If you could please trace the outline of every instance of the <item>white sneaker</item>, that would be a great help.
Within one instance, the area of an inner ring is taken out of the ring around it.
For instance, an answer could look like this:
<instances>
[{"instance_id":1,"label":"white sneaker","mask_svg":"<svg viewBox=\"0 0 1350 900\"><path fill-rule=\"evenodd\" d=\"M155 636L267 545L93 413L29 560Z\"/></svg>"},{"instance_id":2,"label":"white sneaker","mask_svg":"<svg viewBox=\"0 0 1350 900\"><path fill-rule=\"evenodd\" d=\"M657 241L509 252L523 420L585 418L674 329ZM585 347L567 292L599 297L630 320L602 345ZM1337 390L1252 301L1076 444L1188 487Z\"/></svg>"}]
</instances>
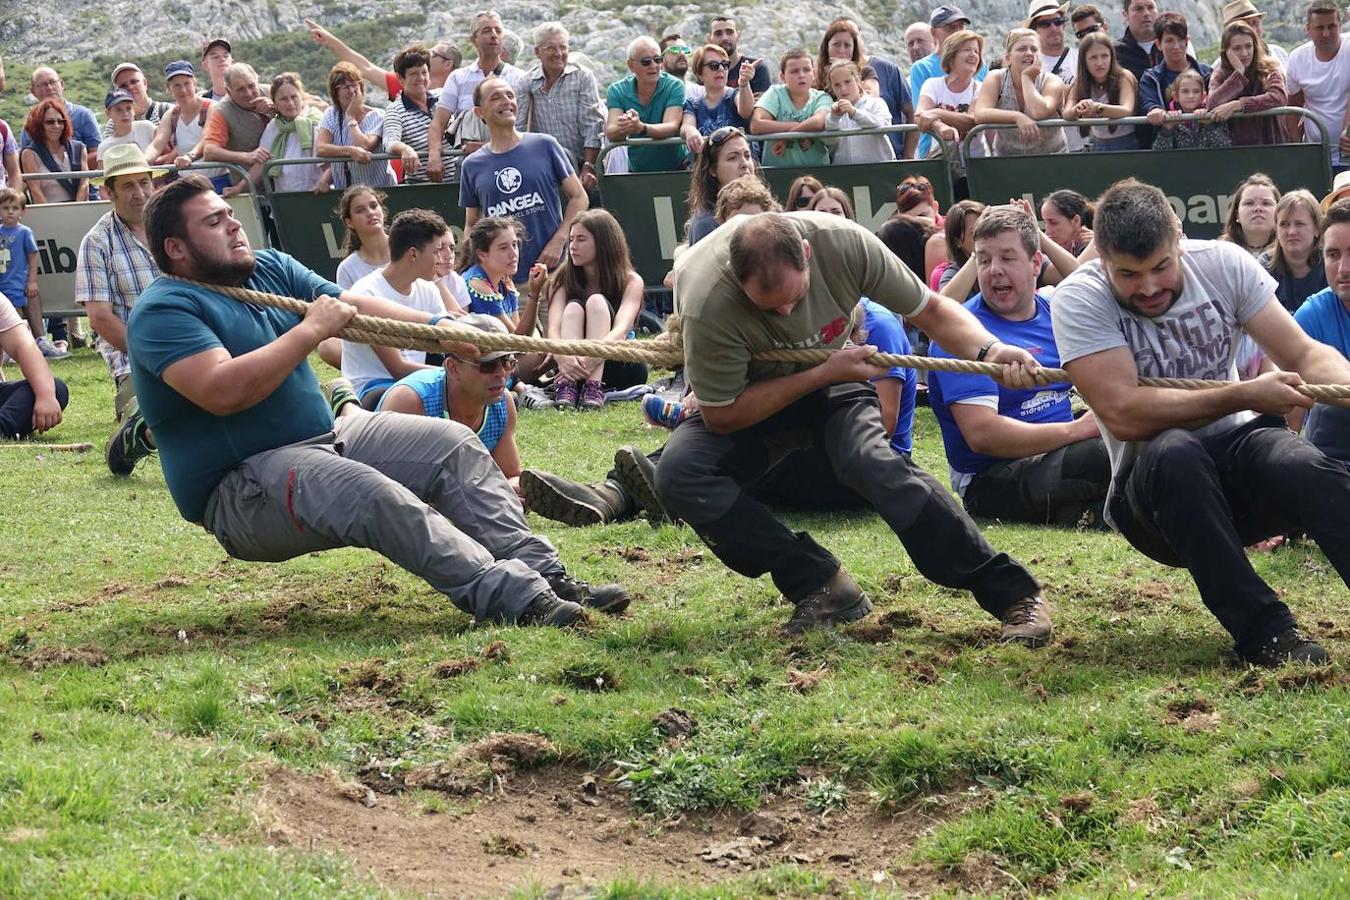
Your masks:
<instances>
[{"instance_id":1,"label":"white sneaker","mask_svg":"<svg viewBox=\"0 0 1350 900\"><path fill-rule=\"evenodd\" d=\"M63 346L64 342L57 344L52 342L47 336L37 339L36 343L45 358L52 360L57 360L69 358L72 354Z\"/></svg>"}]
</instances>

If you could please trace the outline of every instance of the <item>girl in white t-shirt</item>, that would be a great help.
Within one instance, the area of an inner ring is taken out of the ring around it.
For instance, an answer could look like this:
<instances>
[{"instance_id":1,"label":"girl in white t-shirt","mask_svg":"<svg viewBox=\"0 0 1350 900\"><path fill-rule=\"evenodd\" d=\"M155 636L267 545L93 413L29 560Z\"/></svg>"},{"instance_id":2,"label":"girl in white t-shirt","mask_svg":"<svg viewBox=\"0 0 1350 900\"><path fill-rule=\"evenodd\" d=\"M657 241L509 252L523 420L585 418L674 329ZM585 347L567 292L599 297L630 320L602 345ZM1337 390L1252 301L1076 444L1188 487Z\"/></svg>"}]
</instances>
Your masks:
<instances>
[{"instance_id":1,"label":"girl in white t-shirt","mask_svg":"<svg viewBox=\"0 0 1350 900\"><path fill-rule=\"evenodd\" d=\"M941 155L941 148L934 137L950 142L960 142L976 123L970 111L979 92L981 82L976 76L983 62L984 38L973 31L963 30L950 35L942 44L941 65L945 75L927 79L921 87L916 109L916 123L924 133L918 147L919 158ZM987 151L983 136L971 141L970 156L984 157Z\"/></svg>"},{"instance_id":2,"label":"girl in white t-shirt","mask_svg":"<svg viewBox=\"0 0 1350 900\"><path fill-rule=\"evenodd\" d=\"M466 314L470 299L465 279L455 269L455 233L451 230L441 237L436 246L436 284L439 290L445 310L450 315L458 317Z\"/></svg>"},{"instance_id":3,"label":"girl in white t-shirt","mask_svg":"<svg viewBox=\"0 0 1350 900\"><path fill-rule=\"evenodd\" d=\"M338 210L346 230L343 249L346 258L338 265L336 282L345 290L350 288L356 281L388 264L390 260L389 244L385 228L387 213L384 203L386 196L383 192L363 185L358 185L347 189L340 200Z\"/></svg>"},{"instance_id":4,"label":"girl in white t-shirt","mask_svg":"<svg viewBox=\"0 0 1350 900\"><path fill-rule=\"evenodd\" d=\"M892 124L891 112L880 96L863 95L861 74L857 65L852 60L837 60L829 64L826 75L829 92L835 99L826 118L826 129L832 131L847 131L888 126ZM837 164L881 162L895 160L895 151L887 134L872 134L828 140L826 144L832 144L831 161Z\"/></svg>"}]
</instances>

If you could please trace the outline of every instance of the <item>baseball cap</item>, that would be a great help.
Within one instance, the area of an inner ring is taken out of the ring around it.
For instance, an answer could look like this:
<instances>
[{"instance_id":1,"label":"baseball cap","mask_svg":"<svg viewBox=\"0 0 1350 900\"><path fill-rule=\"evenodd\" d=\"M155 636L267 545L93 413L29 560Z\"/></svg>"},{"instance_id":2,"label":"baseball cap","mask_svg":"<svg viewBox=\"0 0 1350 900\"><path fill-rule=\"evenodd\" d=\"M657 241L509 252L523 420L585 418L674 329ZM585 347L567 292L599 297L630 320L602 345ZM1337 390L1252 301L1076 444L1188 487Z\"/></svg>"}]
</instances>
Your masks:
<instances>
[{"instance_id":1,"label":"baseball cap","mask_svg":"<svg viewBox=\"0 0 1350 900\"><path fill-rule=\"evenodd\" d=\"M207 39L203 44L201 50L201 57L205 58L208 52L215 47L219 46L232 55L232 48L230 43L226 40L222 38Z\"/></svg>"},{"instance_id":2,"label":"baseball cap","mask_svg":"<svg viewBox=\"0 0 1350 900\"><path fill-rule=\"evenodd\" d=\"M193 65L190 61L180 59L167 64L164 69L164 74L166 82L174 77L178 75L189 75L195 77L195 69Z\"/></svg>"},{"instance_id":3,"label":"baseball cap","mask_svg":"<svg viewBox=\"0 0 1350 900\"><path fill-rule=\"evenodd\" d=\"M122 73L126 71L132 71L141 72L140 67L134 63L128 62L123 62L116 66L113 70L110 77L110 83L116 85L117 78Z\"/></svg>"},{"instance_id":4,"label":"baseball cap","mask_svg":"<svg viewBox=\"0 0 1350 900\"><path fill-rule=\"evenodd\" d=\"M963 20L969 24L971 20L960 8L954 5L942 5L933 10L930 16L930 27L945 26Z\"/></svg>"},{"instance_id":5,"label":"baseball cap","mask_svg":"<svg viewBox=\"0 0 1350 900\"><path fill-rule=\"evenodd\" d=\"M133 97L129 92L121 89L117 89L107 93L105 97L105 110L110 108L119 103L124 102L133 102Z\"/></svg>"},{"instance_id":6,"label":"baseball cap","mask_svg":"<svg viewBox=\"0 0 1350 900\"><path fill-rule=\"evenodd\" d=\"M483 331L507 334L508 332L504 324L495 316L479 313L465 315L454 320L453 324L472 327ZM500 358L513 355L515 351L504 350L482 352L474 361L481 362L490 362Z\"/></svg>"}]
</instances>

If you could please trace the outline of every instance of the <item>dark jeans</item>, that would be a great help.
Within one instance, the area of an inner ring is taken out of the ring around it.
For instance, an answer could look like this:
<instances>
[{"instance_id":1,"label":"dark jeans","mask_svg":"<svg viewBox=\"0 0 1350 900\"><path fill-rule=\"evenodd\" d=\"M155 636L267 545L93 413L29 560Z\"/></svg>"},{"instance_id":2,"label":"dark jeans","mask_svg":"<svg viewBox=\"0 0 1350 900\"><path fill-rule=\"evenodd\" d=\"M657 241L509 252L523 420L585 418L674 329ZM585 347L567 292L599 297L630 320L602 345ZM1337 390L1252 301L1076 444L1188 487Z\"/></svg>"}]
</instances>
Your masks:
<instances>
[{"instance_id":1,"label":"dark jeans","mask_svg":"<svg viewBox=\"0 0 1350 900\"><path fill-rule=\"evenodd\" d=\"M1234 637L1239 649L1257 645L1294 624L1292 613L1253 569L1243 547L1280 533L1305 531L1317 542L1343 580L1350 582L1350 474L1338 463L1288 431L1281 419L1267 416L1219 434L1202 437L1186 429L1167 430L1148 443L1130 471L1118 477L1109 507L1113 524L1131 544L1146 555L1166 565L1189 569L1204 603Z\"/></svg>"},{"instance_id":2,"label":"dark jeans","mask_svg":"<svg viewBox=\"0 0 1350 900\"><path fill-rule=\"evenodd\" d=\"M800 479L831 479L867 500L897 535L919 572L940 585L971 590L982 607L997 617L1014 601L1038 592L1038 584L1020 564L991 548L948 491L904 456L894 453L883 430L875 391L870 384L842 384L808 395L763 422L731 434L713 434L698 414L681 422L666 445L657 468L657 489L668 512L690 524L715 554L734 571L751 578L770 572L776 586L791 600L799 600L828 581L840 567L839 560L804 533L791 533L750 491L750 487L792 451L812 447L821 451L816 472L800 472Z\"/></svg>"},{"instance_id":3,"label":"dark jeans","mask_svg":"<svg viewBox=\"0 0 1350 900\"><path fill-rule=\"evenodd\" d=\"M36 398L34 392L28 382L27 381L0 382L0 436L5 438L26 437L33 432L32 420ZM55 380L55 391L60 407L64 410L68 404L69 394L66 384L58 378Z\"/></svg>"},{"instance_id":4,"label":"dark jeans","mask_svg":"<svg viewBox=\"0 0 1350 900\"><path fill-rule=\"evenodd\" d=\"M964 493L964 507L972 516L1024 523L1075 526L1089 510L1100 523L1111 474L1109 456L1100 437L1073 443L1043 454L999 463L972 478Z\"/></svg>"},{"instance_id":5,"label":"dark jeans","mask_svg":"<svg viewBox=\"0 0 1350 900\"><path fill-rule=\"evenodd\" d=\"M605 362L601 377L602 386L606 390L622 390L647 382L649 375L648 367L642 363L609 360Z\"/></svg>"}]
</instances>

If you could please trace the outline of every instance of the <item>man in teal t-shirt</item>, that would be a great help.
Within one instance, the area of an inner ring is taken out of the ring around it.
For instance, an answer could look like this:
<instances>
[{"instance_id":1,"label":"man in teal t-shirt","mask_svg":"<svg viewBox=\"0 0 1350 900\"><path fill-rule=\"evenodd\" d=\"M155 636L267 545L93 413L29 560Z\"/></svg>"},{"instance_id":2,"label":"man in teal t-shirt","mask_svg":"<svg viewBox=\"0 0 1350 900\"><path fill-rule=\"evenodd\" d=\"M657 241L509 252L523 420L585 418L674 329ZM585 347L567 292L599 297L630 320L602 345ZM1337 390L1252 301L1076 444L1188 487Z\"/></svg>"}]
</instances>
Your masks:
<instances>
[{"instance_id":1,"label":"man in teal t-shirt","mask_svg":"<svg viewBox=\"0 0 1350 900\"><path fill-rule=\"evenodd\" d=\"M607 113L605 135L611 142L622 143L633 137L657 140L675 136L681 124L685 94L684 83L662 69L661 51L655 40L641 36L629 44L627 63L631 74L609 86L606 93ZM656 147L633 147L629 149L629 172L673 171L680 168L683 155L682 143Z\"/></svg>"},{"instance_id":2,"label":"man in teal t-shirt","mask_svg":"<svg viewBox=\"0 0 1350 900\"><path fill-rule=\"evenodd\" d=\"M420 577L478 619L529 624L568 625L584 617L580 602L612 612L627 605L628 595L618 585L592 588L568 576L552 545L529 531L514 492L471 429L447 420L377 415L344 416L335 423L306 360L324 339L338 335L356 313L422 323L427 315L393 302L346 293L277 250L254 251L233 212L202 176L188 175L162 190L146 207L147 238L162 275L141 294L127 324L128 347L141 413L155 436L170 493L184 518L205 526L236 559L277 561L336 546L368 546ZM309 300L304 316L242 302L184 279L253 289Z\"/></svg>"}]
</instances>

